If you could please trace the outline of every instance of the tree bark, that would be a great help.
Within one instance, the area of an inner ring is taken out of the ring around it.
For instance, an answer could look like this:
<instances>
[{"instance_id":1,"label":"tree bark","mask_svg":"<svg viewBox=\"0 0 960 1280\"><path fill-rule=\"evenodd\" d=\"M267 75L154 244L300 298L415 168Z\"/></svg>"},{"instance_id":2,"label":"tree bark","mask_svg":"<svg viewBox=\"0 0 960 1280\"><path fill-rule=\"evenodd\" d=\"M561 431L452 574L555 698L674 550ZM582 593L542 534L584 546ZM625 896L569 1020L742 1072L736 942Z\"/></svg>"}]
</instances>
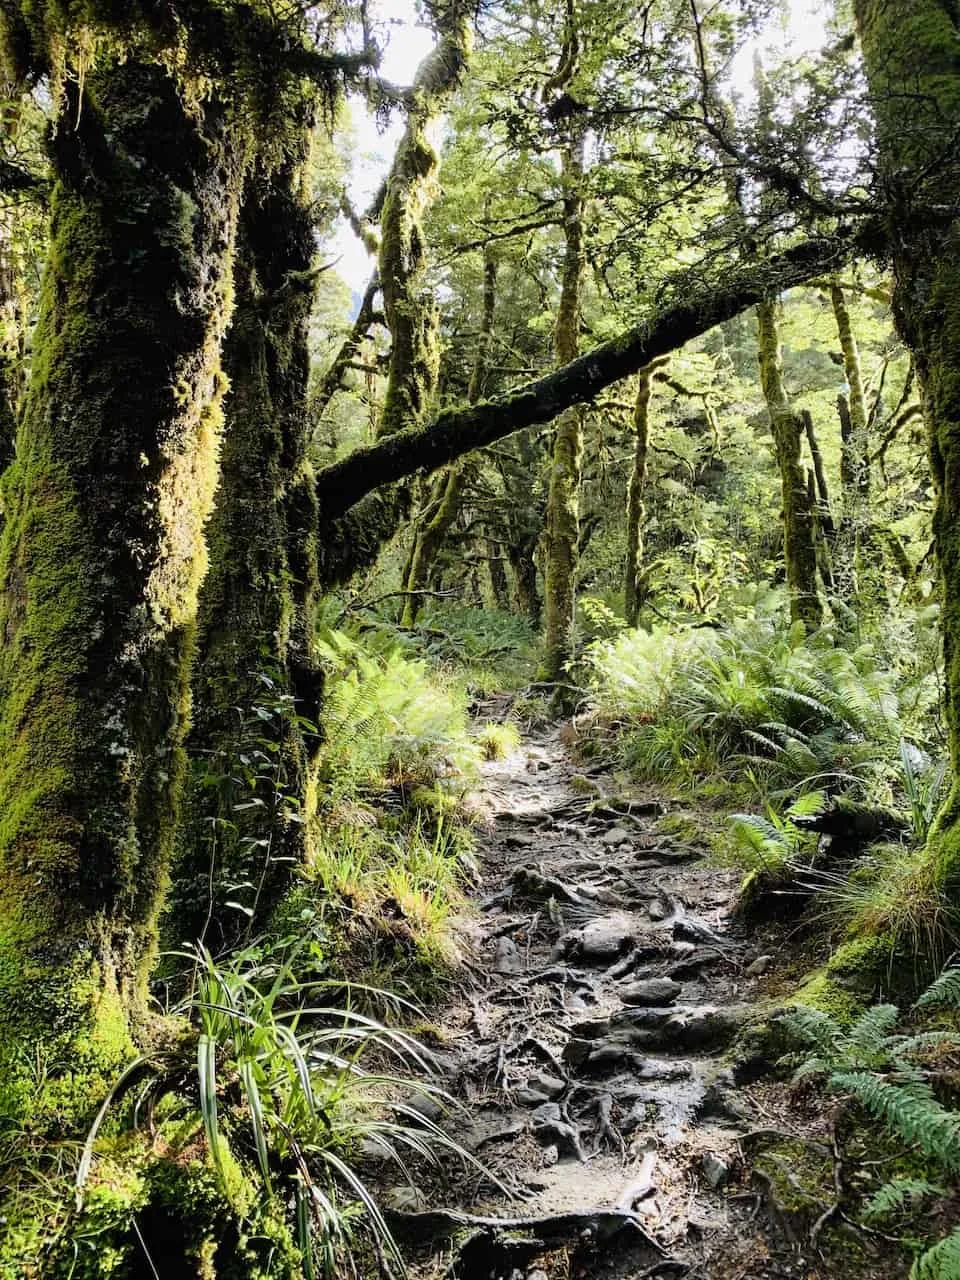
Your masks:
<instances>
[{"instance_id":1,"label":"tree bark","mask_svg":"<svg viewBox=\"0 0 960 1280\"><path fill-rule=\"evenodd\" d=\"M229 316L230 271L242 170L243 134L214 93L188 109L163 65L101 54L87 76L82 101L68 82L53 139L52 241L34 344L31 385L3 498L6 520L0 545L0 815L0 1055L9 1074L36 1052L80 1075L112 1072L129 1051L131 1025L141 1020L182 781L197 592L205 568L204 531L216 485L223 387L218 347Z\"/></svg>"},{"instance_id":2,"label":"tree bark","mask_svg":"<svg viewBox=\"0 0 960 1280\"><path fill-rule=\"evenodd\" d=\"M645 516L644 495L648 466L649 414L653 377L658 364L654 363L641 370L633 416L635 439L633 466L628 486L627 505L627 546L624 577L625 618L628 626L636 627L645 596L643 576L643 523Z\"/></svg>"},{"instance_id":3,"label":"tree bark","mask_svg":"<svg viewBox=\"0 0 960 1280\"><path fill-rule=\"evenodd\" d=\"M308 160L305 128L300 154L275 171L255 170L247 180L239 224L235 276L236 311L224 345L224 364L230 387L224 406L226 424L216 505L209 527L210 568L200 594L197 658L193 676L194 710L188 748L195 776L182 837L183 854L171 895L167 926L177 942L201 937L215 950L260 926L294 867L303 865L310 822L310 777L314 760L322 681L312 653L318 583L313 475L307 457L308 322L313 294L314 227L303 172ZM229 899L250 910L249 916L225 905ZM264 752L262 741L271 740L277 750Z\"/></svg>"},{"instance_id":4,"label":"tree bark","mask_svg":"<svg viewBox=\"0 0 960 1280\"><path fill-rule=\"evenodd\" d=\"M540 674L543 680L558 682L571 655L578 558L579 508L583 447L582 411L577 404L563 410L556 423L544 535L544 635ZM571 135L562 157L564 260L555 336L555 353L561 366L577 359L585 256L583 176L586 132L580 124L571 127Z\"/></svg>"},{"instance_id":5,"label":"tree bark","mask_svg":"<svg viewBox=\"0 0 960 1280\"><path fill-rule=\"evenodd\" d=\"M801 442L804 431L803 419L792 407L783 380L782 359L775 303L764 299L757 308L760 378L770 420L781 483L784 536L785 569L790 598L791 619L812 630L821 624L823 611L817 587L817 565L814 535L814 517L804 469L801 463Z\"/></svg>"},{"instance_id":6,"label":"tree bark","mask_svg":"<svg viewBox=\"0 0 960 1280\"><path fill-rule=\"evenodd\" d=\"M459 460L434 479L426 506L430 514L417 528L404 583L407 593L403 615L403 626L413 626L422 604L422 592L427 586L437 555L458 515L468 476L463 460ZM480 328L478 349L468 388L467 404L474 404L480 399L490 355L496 302L496 262L489 247L484 254L483 288L483 311Z\"/></svg>"},{"instance_id":7,"label":"tree bark","mask_svg":"<svg viewBox=\"0 0 960 1280\"><path fill-rule=\"evenodd\" d=\"M876 549L874 545L870 505L869 417L863 383L860 356L842 286L835 280L830 283L830 293L842 355L847 386L841 416L841 461L842 513L838 541L838 584L848 604L856 603L859 612L876 610L877 602Z\"/></svg>"},{"instance_id":8,"label":"tree bark","mask_svg":"<svg viewBox=\"0 0 960 1280\"><path fill-rule=\"evenodd\" d=\"M954 213L960 193L960 158L956 141L960 127L960 31L956 10L935 0L855 0L855 10L876 123L879 177L889 212L888 232L894 271L893 309L899 332L914 355L928 429L936 496L934 530L941 582L941 611L945 665L945 697L953 776L953 788L930 837L931 869L936 885L947 894L955 910L960 899L960 221Z\"/></svg>"}]
</instances>

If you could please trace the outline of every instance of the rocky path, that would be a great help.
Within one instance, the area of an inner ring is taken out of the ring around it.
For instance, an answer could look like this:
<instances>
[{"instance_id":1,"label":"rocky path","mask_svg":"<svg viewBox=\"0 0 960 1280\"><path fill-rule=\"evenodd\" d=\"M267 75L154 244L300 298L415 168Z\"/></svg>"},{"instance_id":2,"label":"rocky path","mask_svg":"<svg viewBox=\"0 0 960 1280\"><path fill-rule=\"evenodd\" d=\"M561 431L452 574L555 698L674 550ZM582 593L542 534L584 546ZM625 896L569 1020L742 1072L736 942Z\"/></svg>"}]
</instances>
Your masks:
<instances>
[{"instance_id":1,"label":"rocky path","mask_svg":"<svg viewBox=\"0 0 960 1280\"><path fill-rule=\"evenodd\" d=\"M421 1274L471 1280L675 1277L710 1280L829 1276L810 1226L823 1206L813 1204L802 1231L778 1203L773 1179L751 1160L764 1135L790 1139L732 1046L751 1008L755 1011L770 957L730 919L737 878L660 831L661 802L655 797L624 799L604 774L583 775L567 756L557 731L549 731L486 770L485 796L492 822L481 840L477 914L469 923L474 985L441 1014L440 1082L463 1106L443 1115L430 1098L416 1105L455 1136L500 1181L499 1189L482 1173L457 1171L450 1182L394 1190L395 1223L420 1249ZM797 1181L787 1156L784 1178Z\"/></svg>"}]
</instances>

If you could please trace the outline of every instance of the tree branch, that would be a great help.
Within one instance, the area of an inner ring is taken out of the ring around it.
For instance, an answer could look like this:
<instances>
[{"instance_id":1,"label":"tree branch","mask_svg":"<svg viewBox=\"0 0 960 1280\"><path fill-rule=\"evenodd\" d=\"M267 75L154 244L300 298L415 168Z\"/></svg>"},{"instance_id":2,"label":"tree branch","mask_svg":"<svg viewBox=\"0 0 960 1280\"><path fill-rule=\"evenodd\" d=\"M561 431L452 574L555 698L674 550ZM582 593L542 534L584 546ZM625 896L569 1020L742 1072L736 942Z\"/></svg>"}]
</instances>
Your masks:
<instances>
[{"instance_id":1,"label":"tree branch","mask_svg":"<svg viewBox=\"0 0 960 1280\"><path fill-rule=\"evenodd\" d=\"M725 285L705 287L692 293L688 285L676 291L684 299L554 371L491 400L443 412L427 427L404 430L357 451L317 473L317 493L324 520L336 519L371 492L423 469L430 472L473 450L492 443L526 427L546 423L574 404L588 402L605 388L770 296L806 282L811 278L836 269L868 246L876 254L878 234L874 226L865 226L855 233L810 239L762 263L752 263L732 272Z\"/></svg>"}]
</instances>

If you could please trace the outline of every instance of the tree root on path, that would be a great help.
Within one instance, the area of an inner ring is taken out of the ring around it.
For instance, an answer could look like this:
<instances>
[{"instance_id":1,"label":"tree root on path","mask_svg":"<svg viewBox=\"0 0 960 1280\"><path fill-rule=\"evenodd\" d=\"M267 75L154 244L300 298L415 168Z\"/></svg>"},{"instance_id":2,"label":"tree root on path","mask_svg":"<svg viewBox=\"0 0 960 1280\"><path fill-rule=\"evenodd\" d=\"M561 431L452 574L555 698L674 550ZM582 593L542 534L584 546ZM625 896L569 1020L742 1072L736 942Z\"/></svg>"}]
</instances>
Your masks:
<instances>
[{"instance_id":1,"label":"tree root on path","mask_svg":"<svg viewBox=\"0 0 960 1280\"><path fill-rule=\"evenodd\" d=\"M681 1277L688 1269L686 1264L668 1257L665 1250L642 1225L634 1213L618 1209L600 1209L567 1212L537 1217L504 1217L476 1215L454 1210L439 1209L416 1212L387 1211L386 1216L394 1233L412 1237L422 1244L438 1236L460 1237L447 1275L460 1280L485 1280L492 1275L509 1275L513 1266L526 1264L545 1251L573 1242L579 1248L606 1247L620 1236L656 1254L657 1262L641 1274L645 1276L666 1275Z\"/></svg>"}]
</instances>

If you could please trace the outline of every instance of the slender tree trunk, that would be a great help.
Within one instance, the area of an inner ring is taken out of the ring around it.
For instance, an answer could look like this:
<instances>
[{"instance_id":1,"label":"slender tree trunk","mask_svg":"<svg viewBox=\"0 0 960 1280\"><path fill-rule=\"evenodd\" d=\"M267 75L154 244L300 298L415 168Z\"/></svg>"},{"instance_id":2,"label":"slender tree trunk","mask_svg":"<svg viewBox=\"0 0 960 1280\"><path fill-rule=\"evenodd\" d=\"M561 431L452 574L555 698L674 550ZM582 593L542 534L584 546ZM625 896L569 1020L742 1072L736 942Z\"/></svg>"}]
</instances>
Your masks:
<instances>
[{"instance_id":1,"label":"slender tree trunk","mask_svg":"<svg viewBox=\"0 0 960 1280\"><path fill-rule=\"evenodd\" d=\"M838 554L841 584L848 602L857 604L858 612L875 611L880 584L877 569L877 549L874 542L870 504L869 417L864 390L860 356L843 289L835 280L829 288L843 359L847 387L841 411L841 474L843 510L838 541Z\"/></svg>"},{"instance_id":2,"label":"slender tree trunk","mask_svg":"<svg viewBox=\"0 0 960 1280\"><path fill-rule=\"evenodd\" d=\"M224 367L229 378L221 482L209 528L210 568L200 594L198 654L194 672L194 713L189 745L195 775L183 838L183 856L172 894L167 928L178 932L173 941L200 937L214 949L259 926L295 867L303 865L313 791L310 781L316 737L303 727L320 715L321 678L313 657L317 571L313 473L307 459L308 320L313 294L314 229L304 177L307 147L276 172L257 171L248 178L240 217L235 275L236 310L224 347ZM239 903L253 914L226 907L227 900Z\"/></svg>"},{"instance_id":3,"label":"slender tree trunk","mask_svg":"<svg viewBox=\"0 0 960 1280\"><path fill-rule=\"evenodd\" d=\"M636 627L646 591L643 576L643 523L645 516L644 495L648 466L649 415L653 375L658 364L654 363L641 370L633 417L635 444L633 466L628 486L627 505L627 546L624 577L625 618L629 627Z\"/></svg>"},{"instance_id":4,"label":"slender tree trunk","mask_svg":"<svg viewBox=\"0 0 960 1280\"><path fill-rule=\"evenodd\" d=\"M129 1050L130 1024L141 1019L182 782L197 591L205 569L204 530L216 487L223 386L218 349L229 315L231 261L242 171L242 132L213 95L187 109L165 67L101 54L87 77L82 103L68 83L53 140L52 242L34 345L31 386L3 496L6 521L0 546L0 695L0 1019L4 1068L35 1054L79 1073L113 1070Z\"/></svg>"},{"instance_id":5,"label":"slender tree trunk","mask_svg":"<svg viewBox=\"0 0 960 1280\"><path fill-rule=\"evenodd\" d=\"M935 0L856 0L854 5L877 128L879 175L890 201L889 228L894 270L894 314L901 336L914 355L929 434L932 468L937 491L933 528L940 571L947 713L954 787L931 836L932 866L936 881L956 907L960 898L960 220L942 211L955 208L960 191L960 160L956 141L960 127L960 30L956 10Z\"/></svg>"},{"instance_id":6,"label":"slender tree trunk","mask_svg":"<svg viewBox=\"0 0 960 1280\"><path fill-rule=\"evenodd\" d=\"M815 629L822 622L822 606L817 588L813 514L804 469L801 463L801 442L804 430L803 418L793 410L783 380L782 360L775 304L766 300L757 306L760 379L770 419L781 483L784 533L784 557L792 620L802 622L807 629Z\"/></svg>"},{"instance_id":7,"label":"slender tree trunk","mask_svg":"<svg viewBox=\"0 0 960 1280\"><path fill-rule=\"evenodd\" d=\"M427 505L432 514L417 527L404 581L404 589L409 593L404 603L403 624L410 627L414 624L422 603L422 592L429 580L437 555L458 515L469 476L469 469L466 460L459 460L433 479ZM488 246L484 255L483 290L483 311L480 328L478 349L468 388L468 404L477 403L481 397L489 361L496 303L496 285L497 265Z\"/></svg>"},{"instance_id":8,"label":"slender tree trunk","mask_svg":"<svg viewBox=\"0 0 960 1280\"><path fill-rule=\"evenodd\" d=\"M800 413L813 465L813 471L809 478L813 483L810 498L815 517L818 560L821 576L828 592L835 591L835 579L834 564L837 533L832 510L824 460L816 433L812 416L809 410L803 409Z\"/></svg>"},{"instance_id":9,"label":"slender tree trunk","mask_svg":"<svg viewBox=\"0 0 960 1280\"><path fill-rule=\"evenodd\" d=\"M562 412L556 424L544 536L545 564L545 632L540 676L547 681L558 681L571 652L571 636L575 607L580 488L583 447L582 410L577 405ZM583 185L585 130L575 126L563 155L563 219L565 252L561 290L555 334L555 351L559 365L574 360L578 352L582 286L585 262Z\"/></svg>"}]
</instances>

